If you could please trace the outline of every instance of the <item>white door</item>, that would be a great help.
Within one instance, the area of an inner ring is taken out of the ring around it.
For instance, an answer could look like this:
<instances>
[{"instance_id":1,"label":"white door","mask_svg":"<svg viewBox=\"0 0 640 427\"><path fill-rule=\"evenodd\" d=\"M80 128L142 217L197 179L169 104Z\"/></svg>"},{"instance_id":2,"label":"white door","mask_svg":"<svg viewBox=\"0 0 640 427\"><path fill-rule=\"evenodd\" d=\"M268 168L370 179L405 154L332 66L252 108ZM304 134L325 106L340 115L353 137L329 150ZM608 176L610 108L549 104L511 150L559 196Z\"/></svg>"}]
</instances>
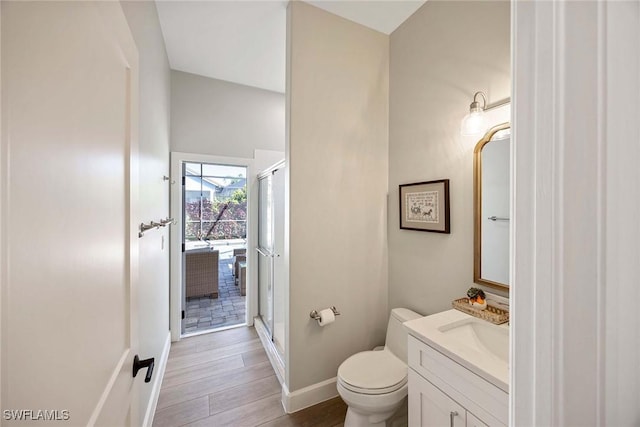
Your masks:
<instances>
[{"instance_id":1,"label":"white door","mask_svg":"<svg viewBox=\"0 0 640 427\"><path fill-rule=\"evenodd\" d=\"M21 416L68 418L66 425L100 425L119 426L140 425L136 400L146 372L132 379L132 366L137 344L135 285L137 278L137 223L142 222L134 215L137 197L137 52L119 2L1 2L2 11L2 203L2 397L3 417L7 419L7 410L33 410Z\"/></svg>"}]
</instances>

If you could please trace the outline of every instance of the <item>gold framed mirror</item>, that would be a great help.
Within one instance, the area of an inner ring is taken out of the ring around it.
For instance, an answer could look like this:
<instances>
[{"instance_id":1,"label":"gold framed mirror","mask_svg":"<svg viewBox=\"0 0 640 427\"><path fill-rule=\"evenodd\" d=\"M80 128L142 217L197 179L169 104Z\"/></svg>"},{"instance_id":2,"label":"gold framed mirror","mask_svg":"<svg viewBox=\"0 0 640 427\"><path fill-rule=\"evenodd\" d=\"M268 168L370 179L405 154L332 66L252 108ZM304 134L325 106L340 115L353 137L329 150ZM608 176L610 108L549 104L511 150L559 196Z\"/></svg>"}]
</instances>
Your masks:
<instances>
[{"instance_id":1,"label":"gold framed mirror","mask_svg":"<svg viewBox=\"0 0 640 427\"><path fill-rule=\"evenodd\" d=\"M503 123L490 129L476 145L474 151L474 283L504 290L509 290L510 200L510 123Z\"/></svg>"}]
</instances>

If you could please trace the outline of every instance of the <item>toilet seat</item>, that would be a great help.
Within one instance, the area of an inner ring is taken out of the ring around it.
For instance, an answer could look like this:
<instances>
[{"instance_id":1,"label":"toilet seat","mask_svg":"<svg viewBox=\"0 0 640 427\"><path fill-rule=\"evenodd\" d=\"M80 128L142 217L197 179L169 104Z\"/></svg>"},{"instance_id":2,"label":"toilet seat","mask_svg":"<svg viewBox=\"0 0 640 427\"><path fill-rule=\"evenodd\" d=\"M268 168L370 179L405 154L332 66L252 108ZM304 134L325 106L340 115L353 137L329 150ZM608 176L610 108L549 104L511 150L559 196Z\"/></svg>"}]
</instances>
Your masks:
<instances>
[{"instance_id":1,"label":"toilet seat","mask_svg":"<svg viewBox=\"0 0 640 427\"><path fill-rule=\"evenodd\" d=\"M401 388L407 384L407 366L389 350L385 349L380 351L367 351L358 353L350 357L341 364L338 370L338 382L345 388L355 393L373 395L387 394L395 391Z\"/></svg>"}]
</instances>

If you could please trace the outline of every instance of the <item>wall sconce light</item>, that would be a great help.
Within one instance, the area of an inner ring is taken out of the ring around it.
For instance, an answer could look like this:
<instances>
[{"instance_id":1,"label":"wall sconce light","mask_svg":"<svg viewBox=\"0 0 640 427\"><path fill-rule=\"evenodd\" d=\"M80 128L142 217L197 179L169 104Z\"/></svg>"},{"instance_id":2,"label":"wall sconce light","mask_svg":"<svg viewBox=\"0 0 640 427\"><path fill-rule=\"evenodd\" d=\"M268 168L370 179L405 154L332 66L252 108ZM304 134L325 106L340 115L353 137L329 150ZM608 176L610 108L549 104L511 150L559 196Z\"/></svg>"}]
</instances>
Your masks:
<instances>
[{"instance_id":1,"label":"wall sconce light","mask_svg":"<svg viewBox=\"0 0 640 427\"><path fill-rule=\"evenodd\" d=\"M470 105L468 114L462 119L461 126L461 134L464 136L473 136L481 133L487 128L486 119L484 113L486 106L486 98L483 92L478 91L474 95L473 101ZM479 95L482 97L483 103L481 108L477 99Z\"/></svg>"},{"instance_id":2,"label":"wall sconce light","mask_svg":"<svg viewBox=\"0 0 640 427\"><path fill-rule=\"evenodd\" d=\"M487 110L499 107L510 102L510 98L501 101L490 105L487 105L486 95L482 92L479 91L474 94L473 101L470 105L468 114L461 120L461 134L464 136L473 136L482 134L486 131L487 123L484 112ZM481 107L477 99L480 95L482 98L483 103Z\"/></svg>"}]
</instances>

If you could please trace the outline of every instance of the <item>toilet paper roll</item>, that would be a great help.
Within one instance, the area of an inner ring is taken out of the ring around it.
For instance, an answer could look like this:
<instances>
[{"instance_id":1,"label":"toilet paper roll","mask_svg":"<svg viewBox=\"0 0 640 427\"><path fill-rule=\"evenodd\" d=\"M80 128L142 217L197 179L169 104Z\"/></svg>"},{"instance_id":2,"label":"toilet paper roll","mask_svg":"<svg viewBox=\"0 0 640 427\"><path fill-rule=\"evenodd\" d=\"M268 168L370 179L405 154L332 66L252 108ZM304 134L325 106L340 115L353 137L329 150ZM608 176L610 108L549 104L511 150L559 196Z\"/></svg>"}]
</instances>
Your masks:
<instances>
[{"instance_id":1,"label":"toilet paper roll","mask_svg":"<svg viewBox=\"0 0 640 427\"><path fill-rule=\"evenodd\" d=\"M318 323L321 327L326 325L334 322L335 321L335 317L334 312L330 309L324 309L319 312L320 320L319 318Z\"/></svg>"}]
</instances>

